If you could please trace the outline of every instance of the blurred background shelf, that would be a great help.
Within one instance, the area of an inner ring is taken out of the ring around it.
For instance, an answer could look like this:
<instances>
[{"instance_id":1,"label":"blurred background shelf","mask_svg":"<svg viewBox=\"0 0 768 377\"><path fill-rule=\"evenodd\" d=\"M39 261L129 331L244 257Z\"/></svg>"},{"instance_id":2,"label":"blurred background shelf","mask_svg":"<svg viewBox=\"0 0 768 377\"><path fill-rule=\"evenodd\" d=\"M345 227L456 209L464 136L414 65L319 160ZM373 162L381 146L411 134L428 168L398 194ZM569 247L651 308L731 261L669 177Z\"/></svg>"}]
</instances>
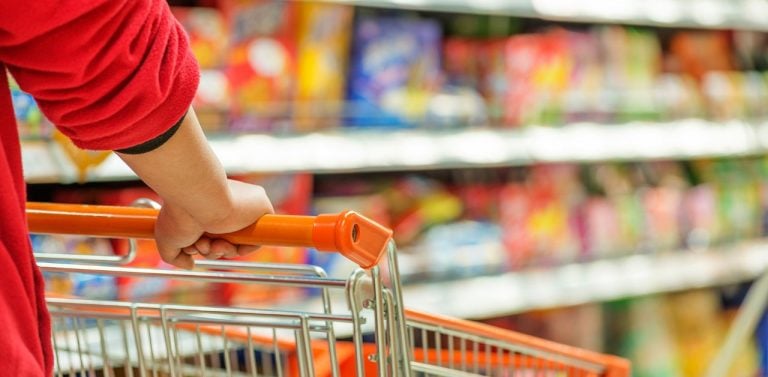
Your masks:
<instances>
[{"instance_id":1,"label":"blurred background shelf","mask_svg":"<svg viewBox=\"0 0 768 377\"><path fill-rule=\"evenodd\" d=\"M720 0L656 0L652 1L636 0L613 1L609 0L588 0L580 1L558 0L328 0L327 2L379 8L498 15L584 23L614 23L668 27L703 28L768 31L768 2L761 0L740 0L736 1Z\"/></svg>"},{"instance_id":2,"label":"blurred background shelf","mask_svg":"<svg viewBox=\"0 0 768 377\"><path fill-rule=\"evenodd\" d=\"M380 172L513 166L557 162L584 163L606 161L631 161L748 156L768 151L768 123L739 121L715 122L691 119L664 123L638 122L612 125L588 123L575 124L560 128L544 127L531 127L519 130L482 129L377 131L367 130L328 132L293 136L264 135L260 134L216 136L210 138L212 146L230 174L311 172L316 174L354 172ZM77 183L77 171L64 158L59 146L44 141L29 141L24 144L23 156L27 181L31 183ZM137 180L136 176L114 155L88 173L86 181L95 182Z\"/></svg>"},{"instance_id":3,"label":"blurred background shelf","mask_svg":"<svg viewBox=\"0 0 768 377\"><path fill-rule=\"evenodd\" d=\"M405 304L411 308L464 318L482 319L536 310L562 307L656 294L727 285L751 280L759 276L768 266L768 240L754 240L732 246L697 252L685 251L657 254L636 255L547 268L531 269L494 276L479 277L450 281L406 285L404 289Z\"/></svg>"}]
</instances>

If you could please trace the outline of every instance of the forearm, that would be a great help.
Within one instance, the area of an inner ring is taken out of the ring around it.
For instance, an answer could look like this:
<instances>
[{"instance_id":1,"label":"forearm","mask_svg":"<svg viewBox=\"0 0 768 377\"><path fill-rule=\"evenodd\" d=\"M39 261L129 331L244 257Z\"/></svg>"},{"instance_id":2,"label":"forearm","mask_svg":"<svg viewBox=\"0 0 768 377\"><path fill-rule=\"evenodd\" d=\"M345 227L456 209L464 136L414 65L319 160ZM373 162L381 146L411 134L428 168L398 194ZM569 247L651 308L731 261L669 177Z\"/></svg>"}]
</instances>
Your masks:
<instances>
[{"instance_id":1,"label":"forearm","mask_svg":"<svg viewBox=\"0 0 768 377\"><path fill-rule=\"evenodd\" d=\"M204 226L215 224L228 216L232 210L232 199L224 169L209 146L200 127L194 112L191 108L176 133L162 145L151 151L139 154L117 153L142 180L162 197L165 202L185 210L196 221Z\"/></svg>"}]
</instances>

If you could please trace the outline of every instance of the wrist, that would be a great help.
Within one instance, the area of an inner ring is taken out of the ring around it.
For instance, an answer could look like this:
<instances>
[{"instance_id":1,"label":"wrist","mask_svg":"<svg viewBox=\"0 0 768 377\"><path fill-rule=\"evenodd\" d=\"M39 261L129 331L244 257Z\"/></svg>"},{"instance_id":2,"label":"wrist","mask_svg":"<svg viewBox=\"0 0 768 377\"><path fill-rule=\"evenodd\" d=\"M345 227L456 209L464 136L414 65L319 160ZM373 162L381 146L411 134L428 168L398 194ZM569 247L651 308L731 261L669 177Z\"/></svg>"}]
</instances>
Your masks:
<instances>
[{"instance_id":1,"label":"wrist","mask_svg":"<svg viewBox=\"0 0 768 377\"><path fill-rule=\"evenodd\" d=\"M191 221L193 221L203 230L209 232L213 232L222 226L226 226L227 221L235 211L233 196L229 187L228 180L224 179L225 184L221 187L212 191L217 193L201 197L190 203L179 203L174 205L185 212Z\"/></svg>"},{"instance_id":2,"label":"wrist","mask_svg":"<svg viewBox=\"0 0 768 377\"><path fill-rule=\"evenodd\" d=\"M199 232L201 233L205 231L203 225L196 219L185 209L181 206L175 203L167 201L164 202L161 208L162 216L167 218L180 229L186 232Z\"/></svg>"}]
</instances>

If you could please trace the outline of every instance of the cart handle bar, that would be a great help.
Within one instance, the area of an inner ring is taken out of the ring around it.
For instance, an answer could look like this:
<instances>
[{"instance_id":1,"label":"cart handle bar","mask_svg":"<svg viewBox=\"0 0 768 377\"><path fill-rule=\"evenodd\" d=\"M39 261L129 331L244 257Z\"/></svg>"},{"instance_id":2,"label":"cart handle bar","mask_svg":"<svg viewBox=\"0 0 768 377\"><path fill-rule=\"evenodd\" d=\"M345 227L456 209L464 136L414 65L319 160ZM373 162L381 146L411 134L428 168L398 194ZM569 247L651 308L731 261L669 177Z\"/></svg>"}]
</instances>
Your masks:
<instances>
[{"instance_id":1,"label":"cart handle bar","mask_svg":"<svg viewBox=\"0 0 768 377\"><path fill-rule=\"evenodd\" d=\"M312 247L322 251L336 251L363 268L367 269L377 265L384 253L392 237L392 231L353 211L346 211L336 214L323 214L316 216L264 215L255 223L241 230L226 234L208 234L211 237L224 239L234 244ZM147 208L44 203L28 202L26 208L28 225L31 233L52 234L70 234L100 237L154 239L154 226L159 210Z\"/></svg>"}]
</instances>

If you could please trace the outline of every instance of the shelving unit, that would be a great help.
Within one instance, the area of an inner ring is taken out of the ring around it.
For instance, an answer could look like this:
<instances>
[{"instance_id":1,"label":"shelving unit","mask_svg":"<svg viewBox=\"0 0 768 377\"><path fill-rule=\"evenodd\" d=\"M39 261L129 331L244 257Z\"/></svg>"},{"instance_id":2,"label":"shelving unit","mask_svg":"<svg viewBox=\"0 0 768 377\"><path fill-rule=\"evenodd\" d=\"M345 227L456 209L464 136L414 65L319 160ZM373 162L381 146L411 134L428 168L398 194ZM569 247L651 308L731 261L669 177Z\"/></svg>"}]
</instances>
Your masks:
<instances>
[{"instance_id":1,"label":"shelving unit","mask_svg":"<svg viewBox=\"0 0 768 377\"><path fill-rule=\"evenodd\" d=\"M613 1L607 0L570 1L566 0L325 0L328 2L373 7L448 12L498 15L587 23L614 23L669 27L680 27L704 29L728 29L768 31L768 2L764 0L704 0L700 1L684 0L658 0L654 1L634 0Z\"/></svg>"},{"instance_id":2,"label":"shelving unit","mask_svg":"<svg viewBox=\"0 0 768 377\"><path fill-rule=\"evenodd\" d=\"M403 288L404 304L410 308L454 317L474 319L485 319L519 313L657 294L740 283L757 278L768 268L768 240L762 239L700 251L681 250L658 254L646 254L604 259L588 262L529 269L497 275L468 278L458 280L408 284ZM291 307L301 310L319 310L323 306L318 298L300 303L296 303ZM334 305L344 305L344 296L334 297Z\"/></svg>"},{"instance_id":3,"label":"shelving unit","mask_svg":"<svg viewBox=\"0 0 768 377\"><path fill-rule=\"evenodd\" d=\"M495 276L480 277L437 283L411 284L404 289L404 296L409 307L464 318L486 318L541 309L546 309L646 295L725 285L748 281L760 276L768 266L768 240L757 240L704 251L677 251L655 255L637 255L555 267L532 269Z\"/></svg>"},{"instance_id":4,"label":"shelving unit","mask_svg":"<svg viewBox=\"0 0 768 377\"><path fill-rule=\"evenodd\" d=\"M663 122L635 122L618 124L578 123L560 127L530 126L518 129L478 128L441 129L429 126L417 129L344 129L300 135L262 134L210 135L210 143L229 174L291 173L302 172L314 174L384 172L523 166L544 163L582 163L666 160L751 156L768 153L768 121L683 119ZM505 273L500 275L408 284L403 290L407 307L462 318L486 318L530 311L744 282L755 278L768 268L768 238L700 251L680 250L657 254L642 254ZM558 0L321 0L326 2L369 7L508 16L580 23L607 23L700 29L726 29L768 31L768 0L588 0L580 1ZM24 141L23 155L26 182L61 184L78 182L78 173L57 144L46 140ZM87 182L136 181L137 177L117 156L113 155L87 175ZM294 304L301 310L321 307L316 299Z\"/></svg>"},{"instance_id":5,"label":"shelving unit","mask_svg":"<svg viewBox=\"0 0 768 377\"><path fill-rule=\"evenodd\" d=\"M534 126L519 130L482 129L432 130L406 130L396 131L374 130L342 131L292 136L252 135L216 136L210 138L212 146L230 174L292 172L309 172L317 174L344 172L374 172L515 166L549 162L582 162L702 158L752 155L768 151L768 122L729 121L720 123L692 119L672 122L613 124L580 123L558 128ZM58 146L44 141L31 141L24 144L23 156L27 181L33 183L69 183L78 181L76 171L66 160ZM106 162L89 173L88 180L93 182L134 180L138 179L118 157L112 155Z\"/></svg>"}]
</instances>

